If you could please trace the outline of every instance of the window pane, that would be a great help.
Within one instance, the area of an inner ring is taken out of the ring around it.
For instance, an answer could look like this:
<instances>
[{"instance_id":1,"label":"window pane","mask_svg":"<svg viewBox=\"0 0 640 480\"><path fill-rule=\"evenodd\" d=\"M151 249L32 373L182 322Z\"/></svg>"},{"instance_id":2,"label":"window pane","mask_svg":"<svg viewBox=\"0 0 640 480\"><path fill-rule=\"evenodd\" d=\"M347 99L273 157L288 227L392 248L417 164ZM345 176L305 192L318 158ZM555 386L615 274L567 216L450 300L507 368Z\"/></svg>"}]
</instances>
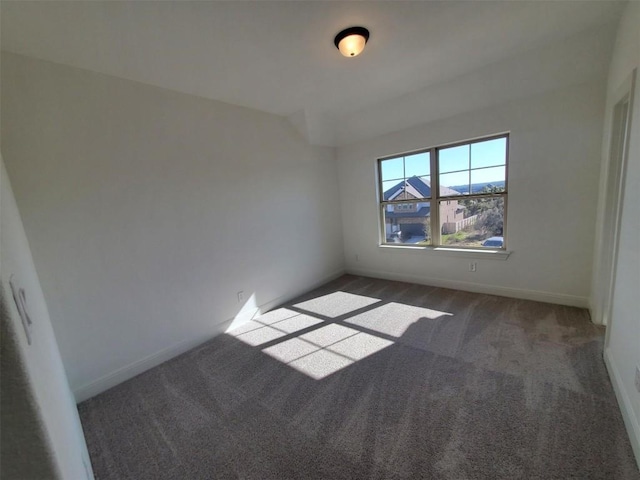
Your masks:
<instances>
[{"instance_id":1,"label":"window pane","mask_svg":"<svg viewBox=\"0 0 640 480\"><path fill-rule=\"evenodd\" d=\"M393 212L389 208L383 209L384 215L384 226L385 230L384 235L386 243L394 243L424 245L431 245L429 221L430 221L429 206L424 203L410 203L393 205Z\"/></svg>"},{"instance_id":2,"label":"window pane","mask_svg":"<svg viewBox=\"0 0 640 480\"><path fill-rule=\"evenodd\" d=\"M399 194L403 192L404 182L403 180L393 180L387 181L382 182L383 194L383 200L394 200L398 199Z\"/></svg>"},{"instance_id":3,"label":"window pane","mask_svg":"<svg viewBox=\"0 0 640 480\"><path fill-rule=\"evenodd\" d=\"M424 152L418 154L407 156L405 158L405 175L408 179L413 176L426 176L430 174L430 152Z\"/></svg>"},{"instance_id":4,"label":"window pane","mask_svg":"<svg viewBox=\"0 0 640 480\"><path fill-rule=\"evenodd\" d=\"M471 168L478 168L499 165L504 165L506 162L506 137L497 139L471 144Z\"/></svg>"},{"instance_id":5,"label":"window pane","mask_svg":"<svg viewBox=\"0 0 640 480\"><path fill-rule=\"evenodd\" d=\"M414 177L407 178L406 183L406 199L417 199L430 198L431 194L431 184L429 176L423 177Z\"/></svg>"},{"instance_id":6,"label":"window pane","mask_svg":"<svg viewBox=\"0 0 640 480\"><path fill-rule=\"evenodd\" d=\"M397 200L410 200L415 198L406 188L394 199Z\"/></svg>"},{"instance_id":7,"label":"window pane","mask_svg":"<svg viewBox=\"0 0 640 480\"><path fill-rule=\"evenodd\" d=\"M469 169L470 166L469 161L469 145L463 145L458 147L444 148L439 150L439 167L440 173L444 173Z\"/></svg>"},{"instance_id":8,"label":"window pane","mask_svg":"<svg viewBox=\"0 0 640 480\"><path fill-rule=\"evenodd\" d=\"M431 177L429 176L423 176L425 177L420 177L420 181L424 184L424 193L423 198L430 198L431 196Z\"/></svg>"},{"instance_id":9,"label":"window pane","mask_svg":"<svg viewBox=\"0 0 640 480\"><path fill-rule=\"evenodd\" d=\"M464 171L462 172L452 173L440 175L440 196L447 196L465 194L469 193L469 171Z\"/></svg>"},{"instance_id":10,"label":"window pane","mask_svg":"<svg viewBox=\"0 0 640 480\"><path fill-rule=\"evenodd\" d=\"M441 246L496 249L505 247L503 229L506 200L507 150L508 140L506 136L453 146L438 147L419 153L391 158L379 161L382 191L380 197L382 202L393 202L388 205L379 205L383 215L383 227L382 242L389 244L399 244L432 245L429 210L432 206L439 208L440 224L432 227L439 228L442 236ZM431 152L436 152L437 169L431 172ZM439 184L440 192L432 192L432 180ZM469 198L471 194L484 194L479 198Z\"/></svg>"},{"instance_id":11,"label":"window pane","mask_svg":"<svg viewBox=\"0 0 640 480\"><path fill-rule=\"evenodd\" d=\"M471 181L473 193L480 193L490 191L490 187L497 187L499 191L504 191L505 183L505 166L494 167L476 170L471 170Z\"/></svg>"},{"instance_id":12,"label":"window pane","mask_svg":"<svg viewBox=\"0 0 640 480\"><path fill-rule=\"evenodd\" d=\"M503 232L504 212L504 201L502 197L493 198L444 201L440 202L440 212L441 244L444 246L486 248L504 248Z\"/></svg>"},{"instance_id":13,"label":"window pane","mask_svg":"<svg viewBox=\"0 0 640 480\"><path fill-rule=\"evenodd\" d=\"M404 178L403 157L386 160L381 161L381 175L383 181L395 179L400 179Z\"/></svg>"}]
</instances>

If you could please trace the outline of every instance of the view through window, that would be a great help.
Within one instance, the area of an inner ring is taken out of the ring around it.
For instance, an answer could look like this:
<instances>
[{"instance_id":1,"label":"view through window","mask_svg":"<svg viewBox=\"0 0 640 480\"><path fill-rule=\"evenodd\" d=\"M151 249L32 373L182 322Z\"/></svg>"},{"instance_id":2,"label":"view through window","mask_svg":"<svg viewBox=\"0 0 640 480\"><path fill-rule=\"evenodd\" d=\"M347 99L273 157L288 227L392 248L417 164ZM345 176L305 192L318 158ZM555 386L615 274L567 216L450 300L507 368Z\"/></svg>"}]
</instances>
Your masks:
<instances>
[{"instance_id":1,"label":"view through window","mask_svg":"<svg viewBox=\"0 0 640 480\"><path fill-rule=\"evenodd\" d=\"M506 230L505 225L507 196L508 133L445 146L435 147L412 153L379 159L379 193L383 244L404 244L410 246L442 246L458 248L475 248L504 249L506 245Z\"/></svg>"}]
</instances>

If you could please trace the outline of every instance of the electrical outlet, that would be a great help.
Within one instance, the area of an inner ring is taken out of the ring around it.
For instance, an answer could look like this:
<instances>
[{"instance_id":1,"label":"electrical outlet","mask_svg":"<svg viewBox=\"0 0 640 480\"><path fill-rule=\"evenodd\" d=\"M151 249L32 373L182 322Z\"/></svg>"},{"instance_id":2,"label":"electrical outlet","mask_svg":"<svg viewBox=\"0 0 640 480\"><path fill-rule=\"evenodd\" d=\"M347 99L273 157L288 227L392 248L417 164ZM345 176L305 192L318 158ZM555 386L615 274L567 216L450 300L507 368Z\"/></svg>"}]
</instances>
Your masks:
<instances>
[{"instance_id":1,"label":"electrical outlet","mask_svg":"<svg viewBox=\"0 0 640 480\"><path fill-rule=\"evenodd\" d=\"M640 392L640 366L636 366L635 379L635 386L637 391Z\"/></svg>"},{"instance_id":2,"label":"electrical outlet","mask_svg":"<svg viewBox=\"0 0 640 480\"><path fill-rule=\"evenodd\" d=\"M237 294L237 299L238 303L240 303L244 301L244 292L242 291L238 291Z\"/></svg>"},{"instance_id":3,"label":"electrical outlet","mask_svg":"<svg viewBox=\"0 0 640 480\"><path fill-rule=\"evenodd\" d=\"M477 262L470 262L469 265L469 271L472 272L476 272L477 270Z\"/></svg>"},{"instance_id":4,"label":"electrical outlet","mask_svg":"<svg viewBox=\"0 0 640 480\"><path fill-rule=\"evenodd\" d=\"M357 254L355 254L355 261L358 262L359 260L359 255Z\"/></svg>"}]
</instances>

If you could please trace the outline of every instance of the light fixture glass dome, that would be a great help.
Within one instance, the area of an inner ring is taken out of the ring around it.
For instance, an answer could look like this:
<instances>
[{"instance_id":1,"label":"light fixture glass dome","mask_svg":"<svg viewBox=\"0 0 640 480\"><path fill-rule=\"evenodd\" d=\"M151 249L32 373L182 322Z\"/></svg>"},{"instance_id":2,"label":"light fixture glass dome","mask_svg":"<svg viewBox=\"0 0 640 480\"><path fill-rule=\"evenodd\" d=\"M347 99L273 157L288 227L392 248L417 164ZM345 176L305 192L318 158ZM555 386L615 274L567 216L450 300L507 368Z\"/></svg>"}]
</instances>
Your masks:
<instances>
[{"instance_id":1,"label":"light fixture glass dome","mask_svg":"<svg viewBox=\"0 0 640 480\"><path fill-rule=\"evenodd\" d=\"M335 38L334 43L344 57L352 57L356 56L362 52L369 37L369 32L366 28L360 27L351 27L340 32Z\"/></svg>"}]
</instances>

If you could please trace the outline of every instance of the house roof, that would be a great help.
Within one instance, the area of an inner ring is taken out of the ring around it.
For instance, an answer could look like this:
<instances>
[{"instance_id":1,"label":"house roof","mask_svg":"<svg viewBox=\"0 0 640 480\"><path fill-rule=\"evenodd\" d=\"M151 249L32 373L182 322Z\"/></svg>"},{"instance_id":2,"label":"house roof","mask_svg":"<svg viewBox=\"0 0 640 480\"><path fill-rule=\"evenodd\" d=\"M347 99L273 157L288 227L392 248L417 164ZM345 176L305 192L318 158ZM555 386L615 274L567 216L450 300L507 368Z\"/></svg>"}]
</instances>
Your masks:
<instances>
[{"instance_id":1,"label":"house roof","mask_svg":"<svg viewBox=\"0 0 640 480\"><path fill-rule=\"evenodd\" d=\"M430 181L418 176L414 176L406 179L406 185L404 180L399 181L396 185L384 192L384 201L402 200L399 196L404 192L416 199L420 199L429 198L431 195L431 188ZM443 196L459 195L461 193L448 187L440 186L440 195Z\"/></svg>"}]
</instances>

